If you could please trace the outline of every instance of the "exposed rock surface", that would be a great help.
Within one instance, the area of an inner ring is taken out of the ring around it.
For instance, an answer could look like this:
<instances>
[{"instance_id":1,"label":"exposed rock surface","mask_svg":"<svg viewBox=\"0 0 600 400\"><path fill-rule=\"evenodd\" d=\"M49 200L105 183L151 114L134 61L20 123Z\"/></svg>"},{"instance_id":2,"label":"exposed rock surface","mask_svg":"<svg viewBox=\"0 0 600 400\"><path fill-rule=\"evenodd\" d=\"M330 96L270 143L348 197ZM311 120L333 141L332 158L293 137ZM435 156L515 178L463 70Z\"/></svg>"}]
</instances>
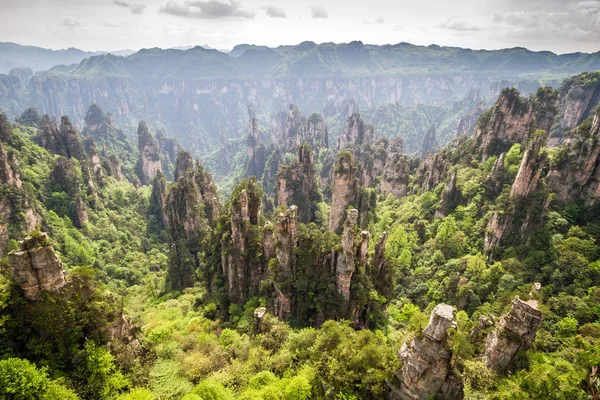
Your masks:
<instances>
[{"instance_id":1,"label":"exposed rock surface","mask_svg":"<svg viewBox=\"0 0 600 400\"><path fill-rule=\"evenodd\" d=\"M232 198L231 219L230 217L231 231L229 237L223 237L222 242L223 249L221 262L223 275L226 280L229 299L233 304L242 304L251 296L257 296L260 292L260 282L266 277L267 263L261 251L263 236L259 228L261 201L258 187L256 181L251 178L242 189L233 193Z\"/></svg>"},{"instance_id":2,"label":"exposed rock surface","mask_svg":"<svg viewBox=\"0 0 600 400\"><path fill-rule=\"evenodd\" d=\"M546 131L537 131L531 139L523 156L521 164L511 190L511 196L527 196L536 189L539 180L547 158L547 153L544 149L547 137Z\"/></svg>"},{"instance_id":3,"label":"exposed rock surface","mask_svg":"<svg viewBox=\"0 0 600 400\"><path fill-rule=\"evenodd\" d=\"M427 155L420 165L415 178L415 189L421 189L423 192L428 191L433 191L437 185L439 185L444 179L448 168L448 164L444 159L440 153Z\"/></svg>"},{"instance_id":4,"label":"exposed rock surface","mask_svg":"<svg viewBox=\"0 0 600 400\"><path fill-rule=\"evenodd\" d=\"M356 253L354 247L354 242L356 234L356 229L358 217L358 210L353 209L348 211L346 220L341 238L341 250L336 259L336 280L337 288L343 296L345 301L343 308L343 313L345 313L350 297L350 285L352 276L356 268L355 265L355 261Z\"/></svg>"},{"instance_id":5,"label":"exposed rock surface","mask_svg":"<svg viewBox=\"0 0 600 400\"><path fill-rule=\"evenodd\" d=\"M198 254L201 250L202 240L205 236L214 212L216 197L210 174L205 173L198 161L194 168L190 154L186 152L179 152L176 170L180 171L179 179L169 186L163 209L165 220L170 237L171 251L171 258L167 278L167 284L173 290L180 290L193 285L196 280L195 273L199 266ZM160 201L161 193L156 193L155 209ZM160 187L156 190L161 191Z\"/></svg>"},{"instance_id":6,"label":"exposed rock surface","mask_svg":"<svg viewBox=\"0 0 600 400\"><path fill-rule=\"evenodd\" d=\"M63 116L59 127L57 122L45 115L42 120L42 125L40 128L40 138L42 146L51 152L68 158L72 157L81 160L85 160L85 150L80 135L73 127L68 117Z\"/></svg>"},{"instance_id":7,"label":"exposed rock surface","mask_svg":"<svg viewBox=\"0 0 600 400\"><path fill-rule=\"evenodd\" d=\"M16 188L20 189L22 184L21 180L20 175L17 168L18 166L18 160L12 154L8 154L4 149L0 141L0 183L7 184Z\"/></svg>"},{"instance_id":8,"label":"exposed rock surface","mask_svg":"<svg viewBox=\"0 0 600 400\"><path fill-rule=\"evenodd\" d=\"M494 107L480 117L474 132L477 150L484 159L492 155L497 155L506 150L514 143L525 143L531 134L537 129L548 131L551 127L556 110L558 94L549 88L540 88L535 98L521 98L518 90L511 88L502 91Z\"/></svg>"},{"instance_id":9,"label":"exposed rock surface","mask_svg":"<svg viewBox=\"0 0 600 400\"><path fill-rule=\"evenodd\" d=\"M140 155L138 175L142 184L149 184L157 173L158 171L162 171L160 149L156 140L150 133L147 124L143 121L141 121L138 126L137 136L138 134L138 146Z\"/></svg>"},{"instance_id":10,"label":"exposed rock surface","mask_svg":"<svg viewBox=\"0 0 600 400\"><path fill-rule=\"evenodd\" d=\"M376 138L376 131L373 126L365 124L358 113L353 113L347 120L344 128L337 140L337 149L338 151L348 146L357 145L361 145L374 142Z\"/></svg>"},{"instance_id":11,"label":"exposed rock surface","mask_svg":"<svg viewBox=\"0 0 600 400\"><path fill-rule=\"evenodd\" d=\"M338 158L335 164L332 182L332 194L331 207L328 226L330 231L336 231L341 227L342 223L346 218L346 208L356 200L358 193L358 179L355 177L356 169L354 158L350 152L347 151L338 153Z\"/></svg>"},{"instance_id":12,"label":"exposed rock surface","mask_svg":"<svg viewBox=\"0 0 600 400\"><path fill-rule=\"evenodd\" d=\"M309 145L299 145L296 150L297 152L297 161L289 165L280 165L277 177L276 197L277 201L276 206L286 206L293 205L298 208L298 216L301 223L308 223L314 219L314 215L317 205L322 199L318 189L318 185L316 179L316 169L313 158L313 152Z\"/></svg>"},{"instance_id":13,"label":"exposed rock surface","mask_svg":"<svg viewBox=\"0 0 600 400\"><path fill-rule=\"evenodd\" d=\"M259 178L263 175L267 159L267 150L264 144L261 143L260 132L258 128L258 121L253 115L249 118L248 129L248 134L246 142L247 144L247 155L246 176L254 176Z\"/></svg>"},{"instance_id":14,"label":"exposed rock surface","mask_svg":"<svg viewBox=\"0 0 600 400\"><path fill-rule=\"evenodd\" d=\"M394 395L401 400L426 400L432 398L437 398L449 400L460 400L464 398L463 384L461 379L454 374L450 365L452 354L448 349L446 330L455 326L455 311L452 306L444 304L438 304L431 313L428 325L422 333L422 337L416 337L409 347L405 342L400 351L400 357L403 362L403 366L398 376L401 382L401 388L392 387Z\"/></svg>"},{"instance_id":15,"label":"exposed rock surface","mask_svg":"<svg viewBox=\"0 0 600 400\"><path fill-rule=\"evenodd\" d=\"M320 149L328 148L328 131L326 123L320 114L313 114L308 118L303 117L299 111L296 105L290 104L287 115L283 124L275 122L274 126L282 129L277 141L282 151L287 152L294 152L297 147L304 143L309 144L318 155Z\"/></svg>"},{"instance_id":16,"label":"exposed rock surface","mask_svg":"<svg viewBox=\"0 0 600 400\"><path fill-rule=\"evenodd\" d=\"M9 268L12 276L15 281L23 290L26 298L30 300L38 300L43 291L54 291L59 289L65 285L66 281L62 263L49 242L48 236L44 233L33 236L29 236L19 243L19 251L13 252L9 255Z\"/></svg>"},{"instance_id":17,"label":"exposed rock surface","mask_svg":"<svg viewBox=\"0 0 600 400\"><path fill-rule=\"evenodd\" d=\"M436 135L436 130L435 126L431 126L427 132L424 136L422 141L419 153L419 158L423 159L429 154L435 154L438 146Z\"/></svg>"},{"instance_id":18,"label":"exposed rock surface","mask_svg":"<svg viewBox=\"0 0 600 400\"><path fill-rule=\"evenodd\" d=\"M600 201L600 116L598 112L586 123L582 124L578 129L574 130L570 137L565 141L563 148L559 151L562 155L549 172L548 181L560 202L567 202L582 198L586 204L592 204Z\"/></svg>"},{"instance_id":19,"label":"exposed rock surface","mask_svg":"<svg viewBox=\"0 0 600 400\"><path fill-rule=\"evenodd\" d=\"M537 302L533 300L527 301L523 301L517 296L512 303L512 307L509 313L501 317L497 327L489 333L486 341L484 357L487 367L497 372L504 372L515 360L515 356L519 350L527 350L532 346L538 329L543 317L538 308Z\"/></svg>"},{"instance_id":20,"label":"exposed rock surface","mask_svg":"<svg viewBox=\"0 0 600 400\"><path fill-rule=\"evenodd\" d=\"M410 170L407 157L402 154L402 146L398 146L396 141L392 140L389 147L381 181L380 188L381 193L385 195L392 193L391 194L398 198L406 196L408 193L409 175Z\"/></svg>"}]
</instances>

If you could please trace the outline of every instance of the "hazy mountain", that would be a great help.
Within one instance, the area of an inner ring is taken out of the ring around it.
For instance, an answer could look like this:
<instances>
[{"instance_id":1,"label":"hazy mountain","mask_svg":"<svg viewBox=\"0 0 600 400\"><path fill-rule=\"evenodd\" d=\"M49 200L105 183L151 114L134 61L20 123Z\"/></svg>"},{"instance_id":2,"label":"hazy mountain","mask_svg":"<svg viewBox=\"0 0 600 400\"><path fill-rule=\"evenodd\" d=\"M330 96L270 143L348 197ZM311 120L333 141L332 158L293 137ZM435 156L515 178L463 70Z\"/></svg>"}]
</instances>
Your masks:
<instances>
[{"instance_id":1,"label":"hazy mountain","mask_svg":"<svg viewBox=\"0 0 600 400\"><path fill-rule=\"evenodd\" d=\"M338 134L344 119L343 102L353 99L360 110L367 111L386 105L401 105L382 112L370 112L385 134L416 138L405 143L407 150L416 151L420 145L420 136L429 126L392 123L415 113L410 107L422 105L418 113L421 121L423 112L433 117L425 118L429 125L439 126L438 139L442 145L451 138L461 116L471 114L477 103L491 103L503 87L516 86L525 93L532 92L543 84L557 85L566 74L600 69L600 55L579 53L559 55L549 52L536 52L521 48L494 50L473 50L453 47L419 46L406 43L378 46L357 41L344 44L304 42L297 45L272 48L250 45L237 45L229 54L199 46L184 50L154 48L141 50L125 57L108 54L93 55L71 65L62 65L38 72L32 77L24 71L0 76L0 108L14 119L29 105L56 117L68 113L76 124L81 124L86 108L94 102L113 114L116 120L124 126L131 126L140 118L177 136L187 148L202 154L217 147L222 137L239 138L246 132L247 105L252 104L259 118L266 122L279 107L294 103L308 113L321 112L332 121L333 137ZM29 47L8 44L18 54ZM67 49L82 58L90 54ZM68 64L70 60L51 61L46 62ZM409 126L418 126L416 133Z\"/></svg>"}]
</instances>

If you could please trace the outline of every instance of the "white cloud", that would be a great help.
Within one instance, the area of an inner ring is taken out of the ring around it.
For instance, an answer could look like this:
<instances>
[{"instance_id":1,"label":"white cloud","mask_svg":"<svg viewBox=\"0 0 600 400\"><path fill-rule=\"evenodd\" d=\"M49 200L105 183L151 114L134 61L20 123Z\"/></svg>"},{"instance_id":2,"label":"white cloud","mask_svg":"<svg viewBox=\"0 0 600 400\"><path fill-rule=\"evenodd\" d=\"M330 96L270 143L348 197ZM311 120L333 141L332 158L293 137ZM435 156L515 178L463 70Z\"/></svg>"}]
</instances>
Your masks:
<instances>
[{"instance_id":1,"label":"white cloud","mask_svg":"<svg viewBox=\"0 0 600 400\"><path fill-rule=\"evenodd\" d=\"M312 7L311 8L311 17L315 19L326 19L330 16L326 8L322 6L314 6Z\"/></svg>"}]
</instances>

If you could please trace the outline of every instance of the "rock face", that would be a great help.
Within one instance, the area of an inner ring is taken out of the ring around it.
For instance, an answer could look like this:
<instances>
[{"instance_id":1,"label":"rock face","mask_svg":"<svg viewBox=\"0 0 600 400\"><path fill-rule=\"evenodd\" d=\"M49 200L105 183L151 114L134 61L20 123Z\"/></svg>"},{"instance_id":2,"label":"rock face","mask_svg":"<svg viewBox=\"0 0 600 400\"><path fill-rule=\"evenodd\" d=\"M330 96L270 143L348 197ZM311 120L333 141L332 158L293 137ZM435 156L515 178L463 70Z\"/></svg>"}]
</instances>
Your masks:
<instances>
[{"instance_id":1,"label":"rock face","mask_svg":"<svg viewBox=\"0 0 600 400\"><path fill-rule=\"evenodd\" d=\"M382 178L380 186L381 193L385 195L392 193L391 194L398 198L406 196L408 193L409 175L410 170L407 157L402 154L402 141L398 142L395 138L390 143L382 174Z\"/></svg>"},{"instance_id":2,"label":"rock face","mask_svg":"<svg viewBox=\"0 0 600 400\"><path fill-rule=\"evenodd\" d=\"M546 161L547 153L544 149L547 137L546 131L538 131L533 135L525 152L519 169L511 190L511 196L526 196L535 190Z\"/></svg>"},{"instance_id":3,"label":"rock face","mask_svg":"<svg viewBox=\"0 0 600 400\"><path fill-rule=\"evenodd\" d=\"M423 192L428 191L433 191L437 185L439 185L444 179L448 166L440 153L427 155L420 165L415 178L415 189L420 188Z\"/></svg>"},{"instance_id":4,"label":"rock face","mask_svg":"<svg viewBox=\"0 0 600 400\"><path fill-rule=\"evenodd\" d=\"M49 242L48 236L44 233L33 236L29 236L19 243L20 250L9 254L9 268L12 276L15 281L23 290L26 298L30 300L38 300L43 291L54 291L59 289L66 284L65 276L62 264L60 260Z\"/></svg>"},{"instance_id":5,"label":"rock face","mask_svg":"<svg viewBox=\"0 0 600 400\"><path fill-rule=\"evenodd\" d=\"M221 257L222 271L227 283L227 290L230 301L235 304L243 304L248 298L260 294L260 282L265 278L267 263L261 251L263 236L259 228L261 201L261 194L255 179L252 178L245 182L244 187L236 187L232 196L231 216L230 221L231 230L229 236L224 236L221 242L222 250Z\"/></svg>"},{"instance_id":6,"label":"rock face","mask_svg":"<svg viewBox=\"0 0 600 400\"><path fill-rule=\"evenodd\" d=\"M596 203L600 200L600 116L598 111L594 116L577 128L565 142L559 152L562 156L549 172L548 177L549 184L556 194L559 201L564 203L581 198L589 205Z\"/></svg>"},{"instance_id":7,"label":"rock face","mask_svg":"<svg viewBox=\"0 0 600 400\"><path fill-rule=\"evenodd\" d=\"M473 110L471 114L464 116L460 117L457 126L454 136L456 138L460 137L464 135L470 135L475 127L478 119L483 113L486 109L483 103L479 103Z\"/></svg>"},{"instance_id":8,"label":"rock face","mask_svg":"<svg viewBox=\"0 0 600 400\"><path fill-rule=\"evenodd\" d=\"M290 104L288 112L283 123L281 123L281 116L274 118L272 126L280 132L275 134L276 138L275 142L279 144L280 149L285 152L294 152L297 146L305 143L311 146L318 155L320 149L328 148L328 131L327 126L323 118L320 114L312 114L308 119L302 116L296 105Z\"/></svg>"},{"instance_id":9,"label":"rock face","mask_svg":"<svg viewBox=\"0 0 600 400\"><path fill-rule=\"evenodd\" d=\"M452 355L448 349L446 329L455 326L455 310L451 305L439 304L433 309L428 325L423 332L421 338L416 337L409 347L405 342L400 351L400 358L404 362L399 376L401 383L401 388L392 388L395 395L404 400L424 400L432 398L437 398L449 400L464 399L463 381L452 372L450 362Z\"/></svg>"},{"instance_id":10,"label":"rock face","mask_svg":"<svg viewBox=\"0 0 600 400\"><path fill-rule=\"evenodd\" d=\"M40 138L42 146L51 152L68 158L72 157L81 160L85 160L85 150L80 135L73 127L68 117L64 116L61 119L60 128L56 121L45 115L42 119L42 123L40 129Z\"/></svg>"},{"instance_id":11,"label":"rock face","mask_svg":"<svg viewBox=\"0 0 600 400\"><path fill-rule=\"evenodd\" d=\"M438 146L436 136L436 130L435 126L431 126L426 134L423 138L421 145L419 153L419 158L423 159L429 154L435 154Z\"/></svg>"},{"instance_id":12,"label":"rock face","mask_svg":"<svg viewBox=\"0 0 600 400\"><path fill-rule=\"evenodd\" d=\"M595 84L589 85L587 81L588 77L596 73L585 73L565 79L561 87L560 100L557 122L553 127L552 132L553 136L561 136L575 128L589 118L593 116L600 102L600 85Z\"/></svg>"},{"instance_id":13,"label":"rock face","mask_svg":"<svg viewBox=\"0 0 600 400\"><path fill-rule=\"evenodd\" d=\"M138 126L138 146L140 154L138 173L140 181L145 185L150 183L158 171L162 171L161 162L161 155L159 146L155 138L151 135L147 125L144 121L141 121Z\"/></svg>"},{"instance_id":14,"label":"rock face","mask_svg":"<svg viewBox=\"0 0 600 400\"><path fill-rule=\"evenodd\" d=\"M290 165L280 165L277 176L276 197L277 201L276 206L286 206L293 205L298 208L298 216L301 223L308 223L314 219L314 215L317 205L322 199L318 189L318 185L316 179L316 170L313 158L313 152L310 146L305 144L297 146L297 161Z\"/></svg>"},{"instance_id":15,"label":"rock face","mask_svg":"<svg viewBox=\"0 0 600 400\"><path fill-rule=\"evenodd\" d=\"M168 187L164 207L164 218L170 238L171 251L170 256L170 264L167 276L167 286L173 290L181 290L194 284L196 271L199 267L198 254L201 250L201 245L215 212L219 207L215 204L216 196L210 175L204 170L198 161L194 167L189 153L183 151L178 154L176 171L180 171L178 180ZM155 210L160 201L161 193L156 193ZM156 191L161 191L159 186Z\"/></svg>"},{"instance_id":16,"label":"rock face","mask_svg":"<svg viewBox=\"0 0 600 400\"><path fill-rule=\"evenodd\" d=\"M537 302L533 300L527 301L522 301L518 296L513 300L511 311L507 314L501 317L497 327L489 333L486 341L484 358L487 366L494 371L500 373L504 372L515 361L515 357L518 351L528 349L532 346L538 329L543 317L541 312L537 309Z\"/></svg>"},{"instance_id":17,"label":"rock face","mask_svg":"<svg viewBox=\"0 0 600 400\"><path fill-rule=\"evenodd\" d=\"M22 184L21 180L20 175L17 168L18 166L18 160L12 154L8 154L4 149L0 141L0 182L14 187L20 189Z\"/></svg>"},{"instance_id":18,"label":"rock face","mask_svg":"<svg viewBox=\"0 0 600 400\"><path fill-rule=\"evenodd\" d=\"M278 268L277 281L283 283L283 285L274 283L275 295L275 299L274 303L275 313L279 318L286 318L290 316L292 309L291 292L288 288L294 277L293 267L297 242L298 214L297 206L293 205L285 212L278 215L275 237L276 244L275 248L275 252Z\"/></svg>"},{"instance_id":19,"label":"rock face","mask_svg":"<svg viewBox=\"0 0 600 400\"><path fill-rule=\"evenodd\" d=\"M328 226L330 231L336 231L341 227L342 223L346 218L346 208L356 200L358 193L358 179L355 177L356 169L354 158L349 151L342 151L338 153L338 158L334 167L332 183L332 196L331 207Z\"/></svg>"},{"instance_id":20,"label":"rock face","mask_svg":"<svg viewBox=\"0 0 600 400\"><path fill-rule=\"evenodd\" d=\"M499 195L502 189L503 184L505 175L504 168L505 157L506 153L502 153L498 158L494 164L487 179L488 184L486 186L491 189L491 195L495 196Z\"/></svg>"},{"instance_id":21,"label":"rock face","mask_svg":"<svg viewBox=\"0 0 600 400\"><path fill-rule=\"evenodd\" d=\"M347 120L344 128L337 140L337 149L338 151L348 146L357 145L361 145L374 142L376 138L376 132L375 127L365 124L358 113L353 113Z\"/></svg>"},{"instance_id":22,"label":"rock face","mask_svg":"<svg viewBox=\"0 0 600 400\"><path fill-rule=\"evenodd\" d=\"M341 250L337 256L336 261L336 284L339 291L343 296L345 301L343 307L342 315L346 313L350 297L350 285L352 276L356 268L355 263L356 253L354 247L354 241L356 234L356 229L358 217L358 210L353 209L348 211L346 220L341 238ZM368 247L368 237L366 242Z\"/></svg>"},{"instance_id":23,"label":"rock face","mask_svg":"<svg viewBox=\"0 0 600 400\"><path fill-rule=\"evenodd\" d=\"M537 129L548 131L551 127L556 110L558 95L549 88L539 88L535 98L521 98L518 90L511 88L502 91L494 107L479 118L474 133L477 151L481 154L484 159L492 155L497 155L506 150L514 143L525 143L530 135Z\"/></svg>"},{"instance_id":24,"label":"rock face","mask_svg":"<svg viewBox=\"0 0 600 400\"><path fill-rule=\"evenodd\" d=\"M248 134L246 142L247 144L247 155L246 176L254 176L259 178L263 175L267 158L267 151L264 144L261 143L260 134L258 127L258 121L253 115L249 118L248 129Z\"/></svg>"}]
</instances>

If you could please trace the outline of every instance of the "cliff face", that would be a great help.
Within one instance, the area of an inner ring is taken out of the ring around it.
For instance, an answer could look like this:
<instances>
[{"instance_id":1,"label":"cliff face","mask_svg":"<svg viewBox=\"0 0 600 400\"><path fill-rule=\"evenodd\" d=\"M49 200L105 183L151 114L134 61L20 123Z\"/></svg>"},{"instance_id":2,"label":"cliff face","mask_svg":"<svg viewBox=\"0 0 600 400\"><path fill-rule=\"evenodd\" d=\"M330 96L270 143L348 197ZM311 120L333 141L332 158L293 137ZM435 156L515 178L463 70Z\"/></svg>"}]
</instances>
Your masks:
<instances>
[{"instance_id":1,"label":"cliff face","mask_svg":"<svg viewBox=\"0 0 600 400\"><path fill-rule=\"evenodd\" d=\"M592 74L585 73L577 76L570 77L564 80L560 90L560 96L561 100L558 107L558 116L557 121L552 130L552 136L564 136L570 131L574 129L586 120L594 115L597 108L600 104L600 85L592 84L588 81Z\"/></svg>"},{"instance_id":2,"label":"cliff face","mask_svg":"<svg viewBox=\"0 0 600 400\"><path fill-rule=\"evenodd\" d=\"M535 340L536 334L543 317L538 308L537 302L533 300L527 301L523 301L516 297L512 303L512 307L509 313L501 317L497 327L489 333L486 341L484 357L486 365L495 372L502 373L515 362L517 353L521 350L528 350L533 344Z\"/></svg>"},{"instance_id":3,"label":"cliff face","mask_svg":"<svg viewBox=\"0 0 600 400\"><path fill-rule=\"evenodd\" d=\"M299 220L298 219L297 206L293 205L284 213L279 213L277 220L275 235L275 254L278 266L277 283L274 284L275 293L274 302L275 314L280 318L286 318L291 315L292 309L293 292L290 288L290 284L294 278L295 251L297 247L297 232Z\"/></svg>"},{"instance_id":4,"label":"cliff face","mask_svg":"<svg viewBox=\"0 0 600 400\"><path fill-rule=\"evenodd\" d=\"M84 160L86 156L84 147L80 135L73 127L68 117L65 116L61 117L61 122L59 127L55 120L50 119L46 114L42 120L41 128L39 132L41 145L51 152L69 158L73 157L79 160Z\"/></svg>"},{"instance_id":5,"label":"cliff face","mask_svg":"<svg viewBox=\"0 0 600 400\"><path fill-rule=\"evenodd\" d=\"M423 159L429 154L435 154L438 146L436 135L436 130L435 126L431 126L423 138L420 149L419 154L419 158Z\"/></svg>"},{"instance_id":6,"label":"cliff face","mask_svg":"<svg viewBox=\"0 0 600 400\"><path fill-rule=\"evenodd\" d=\"M14 155L7 153L4 149L0 141L0 183L6 184L14 187L17 189L21 189L22 184L19 171L18 173L18 161Z\"/></svg>"},{"instance_id":7,"label":"cliff face","mask_svg":"<svg viewBox=\"0 0 600 400\"><path fill-rule=\"evenodd\" d=\"M419 166L415 179L415 189L419 188L423 191L431 191L444 180L448 168L448 164L444 159L441 153L437 153L433 155L429 153Z\"/></svg>"},{"instance_id":8,"label":"cliff face","mask_svg":"<svg viewBox=\"0 0 600 400\"><path fill-rule=\"evenodd\" d=\"M535 98L521 98L517 89L504 89L494 107L479 118L474 133L477 151L481 154L484 159L492 155L497 155L506 150L514 143L525 143L529 137L536 129L548 131L552 125L558 101L558 94L549 88L540 88Z\"/></svg>"},{"instance_id":9,"label":"cliff face","mask_svg":"<svg viewBox=\"0 0 600 400\"><path fill-rule=\"evenodd\" d=\"M356 169L354 158L349 151L338 153L338 158L335 164L333 173L332 186L331 206L328 226L330 231L336 231L341 227L342 223L346 218L346 208L356 200L358 193L358 179L355 177Z\"/></svg>"},{"instance_id":10,"label":"cliff face","mask_svg":"<svg viewBox=\"0 0 600 400\"><path fill-rule=\"evenodd\" d=\"M198 254L201 250L202 243L206 236L210 222L213 218L216 196L213 191L212 180L198 162L194 168L189 152L179 152L176 169L180 175L177 181L169 186L164 204L164 218L170 238L170 264L167 276L167 285L172 290L180 290L193 285L196 280L196 272L199 266ZM157 189L157 205L161 200L160 185Z\"/></svg>"},{"instance_id":11,"label":"cliff face","mask_svg":"<svg viewBox=\"0 0 600 400\"><path fill-rule=\"evenodd\" d=\"M318 189L318 184L316 180L316 170L313 158L313 152L309 145L299 145L296 150L297 158L296 162L290 165L280 165L277 175L276 196L277 201L276 206L286 206L293 205L298 208L298 216L301 223L308 223L314 219L314 215L317 205L322 199Z\"/></svg>"},{"instance_id":12,"label":"cliff face","mask_svg":"<svg viewBox=\"0 0 600 400\"><path fill-rule=\"evenodd\" d=\"M346 220L341 238L341 250L337 256L336 261L336 283L338 289L345 299L342 308L342 314L346 314L350 297L350 286L352 276L356 268L355 263L356 254L354 240L355 240L358 215L358 210L354 209L348 211ZM368 247L368 238L365 239ZM366 253L363 257L366 257Z\"/></svg>"},{"instance_id":13,"label":"cliff face","mask_svg":"<svg viewBox=\"0 0 600 400\"><path fill-rule=\"evenodd\" d=\"M452 353L448 350L447 329L455 326L455 311L451 305L439 304L433 309L428 325L423 332L420 338L416 337L410 346L404 342L399 355L404 364L398 376L401 382L401 388L393 388L393 394L402 400L424 400L432 398L451 400L464 398L463 384L461 379L453 374L450 364Z\"/></svg>"},{"instance_id":14,"label":"cliff face","mask_svg":"<svg viewBox=\"0 0 600 400\"><path fill-rule=\"evenodd\" d=\"M511 190L511 196L526 196L533 192L536 188L546 161L547 153L544 148L546 143L547 135L545 131L537 131L531 139L523 156L521 164Z\"/></svg>"},{"instance_id":15,"label":"cliff face","mask_svg":"<svg viewBox=\"0 0 600 400\"><path fill-rule=\"evenodd\" d=\"M50 244L48 236L44 233L40 233L39 235L29 236L19 243L19 251L13 252L9 255L9 268L12 276L15 281L23 290L26 298L30 300L35 300L39 299L43 291L55 291L64 286L66 282L63 267L61 262L54 250Z\"/></svg>"},{"instance_id":16,"label":"cliff face","mask_svg":"<svg viewBox=\"0 0 600 400\"><path fill-rule=\"evenodd\" d=\"M557 199L561 202L567 202L582 198L587 205L596 203L600 198L600 116L597 112L593 117L589 119L576 129L566 141L559 153L560 157L551 169L548 175L548 183L557 195Z\"/></svg>"},{"instance_id":17,"label":"cliff face","mask_svg":"<svg viewBox=\"0 0 600 400\"><path fill-rule=\"evenodd\" d=\"M390 143L390 144L382 174L380 189L381 193L385 195L390 194L398 198L406 196L408 193L409 175L409 169L408 158L402 154L402 146L393 140Z\"/></svg>"},{"instance_id":18,"label":"cliff face","mask_svg":"<svg viewBox=\"0 0 600 400\"><path fill-rule=\"evenodd\" d=\"M160 149L156 140L151 134L146 123L143 121L139 123L137 132L138 138L138 147L140 154L138 172L138 176L143 185L149 184L156 175L158 171L162 171Z\"/></svg>"},{"instance_id":19,"label":"cliff face","mask_svg":"<svg viewBox=\"0 0 600 400\"><path fill-rule=\"evenodd\" d=\"M266 276L267 261L261 253L263 236L259 225L261 202L261 192L254 179L245 181L244 187L236 187L232 196L232 204L230 221L230 230L227 236L223 236L221 245L223 249L221 256L223 274L226 280L229 300L235 304L242 304L250 297L260 294L260 283Z\"/></svg>"},{"instance_id":20,"label":"cliff face","mask_svg":"<svg viewBox=\"0 0 600 400\"><path fill-rule=\"evenodd\" d=\"M263 175L267 158L267 150L261 141L260 134L258 127L258 120L253 116L249 118L248 129L248 134L246 142L247 144L247 157L246 174L248 177L253 176L259 178Z\"/></svg>"},{"instance_id":21,"label":"cliff face","mask_svg":"<svg viewBox=\"0 0 600 400\"><path fill-rule=\"evenodd\" d=\"M374 142L376 138L376 131L373 126L365 124L358 113L354 113L346 121L345 127L340 135L337 139L337 149L338 151L350 145L361 145Z\"/></svg>"}]
</instances>

